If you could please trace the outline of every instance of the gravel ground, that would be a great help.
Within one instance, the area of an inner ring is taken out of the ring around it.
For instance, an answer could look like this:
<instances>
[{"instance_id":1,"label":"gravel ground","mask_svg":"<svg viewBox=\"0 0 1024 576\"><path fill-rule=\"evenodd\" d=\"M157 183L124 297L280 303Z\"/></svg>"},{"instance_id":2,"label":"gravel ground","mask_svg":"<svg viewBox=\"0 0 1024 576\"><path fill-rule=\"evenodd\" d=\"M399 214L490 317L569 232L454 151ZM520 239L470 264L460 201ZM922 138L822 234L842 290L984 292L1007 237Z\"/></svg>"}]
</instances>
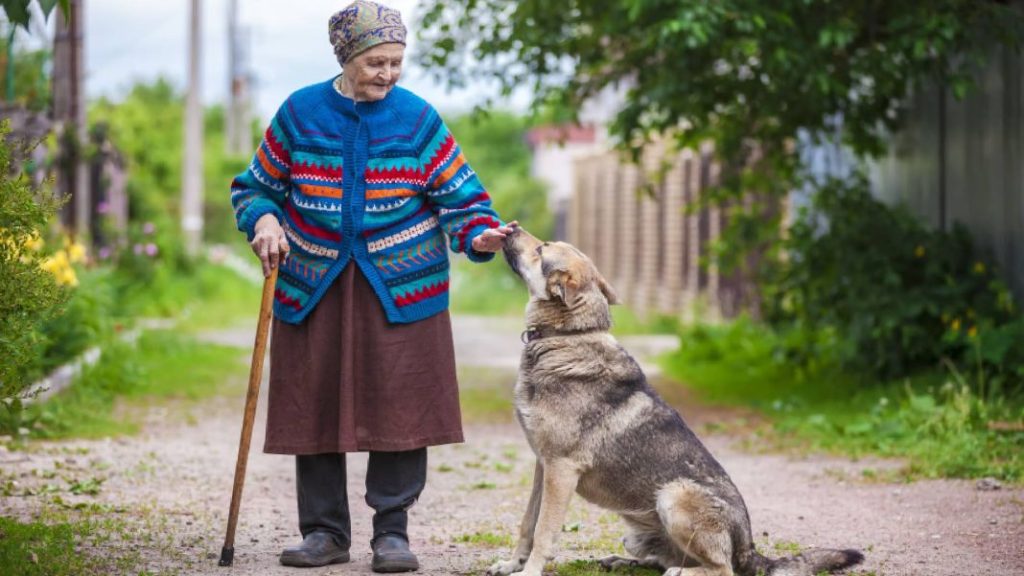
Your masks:
<instances>
[{"instance_id":1,"label":"gravel ground","mask_svg":"<svg viewBox=\"0 0 1024 576\"><path fill-rule=\"evenodd\" d=\"M1 513L30 519L44 509L87 507L76 514L115 519L112 537L94 550L105 555L137 554L146 570L171 574L268 575L297 573L276 563L281 548L298 541L292 459L261 454L263 411L257 422L237 537L234 568L217 568L230 492L242 409L240 394L183 410L176 406L150 408L144 433L132 438L38 444L26 451L0 453L3 476L16 483L0 499ZM895 484L863 480L863 471L898 467L897 461L854 461L822 456L798 457L753 453L740 449L745 439L735 432L704 435L706 442L732 476L747 502L757 542L771 555L784 555L801 546L855 547L865 551L867 560L857 573L885 575L964 575L1019 576L1024 574L1024 489L979 490L974 482L945 480ZM533 467L532 456L517 427L509 421L466 424L466 444L431 449L428 488L411 514L411 536L425 575L478 574L494 560L508 556L527 499ZM519 349L517 322L456 318L457 352L461 367L483 366L500 375L502 385L512 386ZM620 525L616 518L576 498L567 519L558 561L601 557L619 549ZM302 574L369 574L370 509L362 504L365 455L350 455L349 494L353 512L352 563L307 571ZM704 410L677 394L670 396L696 431L708 423L735 417L736 413ZM89 477L105 478L97 495L61 493L56 505L50 486ZM652 354L673 344L664 338L625 338L626 348ZM251 346L251 335L244 330L210 334L212 340ZM464 379L464 388L480 384Z\"/></svg>"}]
</instances>

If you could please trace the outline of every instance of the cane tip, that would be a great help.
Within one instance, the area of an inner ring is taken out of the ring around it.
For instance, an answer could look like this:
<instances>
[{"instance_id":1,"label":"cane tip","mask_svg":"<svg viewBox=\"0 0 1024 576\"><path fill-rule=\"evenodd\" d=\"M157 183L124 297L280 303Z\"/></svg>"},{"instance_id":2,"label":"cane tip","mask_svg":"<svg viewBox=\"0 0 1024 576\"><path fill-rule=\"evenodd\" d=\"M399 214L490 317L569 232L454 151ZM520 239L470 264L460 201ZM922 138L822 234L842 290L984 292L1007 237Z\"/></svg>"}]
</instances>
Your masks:
<instances>
[{"instance_id":1,"label":"cane tip","mask_svg":"<svg viewBox=\"0 0 1024 576\"><path fill-rule=\"evenodd\" d=\"M233 558L234 552L233 547L229 547L225 546L222 550L221 556L219 562L219 566L232 566L233 562Z\"/></svg>"}]
</instances>

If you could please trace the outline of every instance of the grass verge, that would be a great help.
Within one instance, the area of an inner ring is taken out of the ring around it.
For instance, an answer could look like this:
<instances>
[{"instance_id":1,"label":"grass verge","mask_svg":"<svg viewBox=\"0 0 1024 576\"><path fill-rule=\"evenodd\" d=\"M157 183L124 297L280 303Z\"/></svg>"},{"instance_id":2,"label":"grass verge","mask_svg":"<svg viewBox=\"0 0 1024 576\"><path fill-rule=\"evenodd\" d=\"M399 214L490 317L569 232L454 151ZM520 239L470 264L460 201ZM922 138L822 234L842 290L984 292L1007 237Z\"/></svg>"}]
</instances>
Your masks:
<instances>
[{"instance_id":1,"label":"grass verge","mask_svg":"<svg viewBox=\"0 0 1024 576\"><path fill-rule=\"evenodd\" d=\"M715 404L750 406L769 416L772 423L761 432L772 447L831 452L857 457L867 455L906 458L907 464L900 474L905 479L940 477L972 478L990 476L1012 482L1024 482L1024 400L986 393L983 386L958 373L935 370L907 380L880 382L841 370L827 355L798 366L781 355L781 337L744 319L729 325L715 327L701 326L683 331L681 349L664 360L665 374L695 390L702 400Z\"/></svg>"},{"instance_id":2,"label":"grass verge","mask_svg":"<svg viewBox=\"0 0 1024 576\"><path fill-rule=\"evenodd\" d=\"M118 406L119 401L137 405L148 404L154 400L177 399L195 401L239 389L245 382L245 350L200 342L189 336L166 331L145 332L134 345L118 342L106 347L103 356L97 364L86 369L67 389L44 402L31 404L20 412L0 411L0 429L34 438L58 439L67 438L94 438L130 434L137 431L140 423L135 414L126 414Z\"/></svg>"}]
</instances>

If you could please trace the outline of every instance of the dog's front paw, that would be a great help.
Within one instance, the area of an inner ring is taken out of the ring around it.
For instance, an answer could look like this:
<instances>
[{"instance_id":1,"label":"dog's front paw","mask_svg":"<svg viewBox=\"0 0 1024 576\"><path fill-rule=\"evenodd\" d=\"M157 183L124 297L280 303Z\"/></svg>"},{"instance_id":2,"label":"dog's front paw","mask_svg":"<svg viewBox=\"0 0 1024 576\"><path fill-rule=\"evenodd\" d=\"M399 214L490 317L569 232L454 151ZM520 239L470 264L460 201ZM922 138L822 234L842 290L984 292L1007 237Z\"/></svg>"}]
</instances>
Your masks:
<instances>
[{"instance_id":1,"label":"dog's front paw","mask_svg":"<svg viewBox=\"0 0 1024 576\"><path fill-rule=\"evenodd\" d=\"M516 572L523 568L523 562L514 558L513 560L499 561L489 567L486 573L487 576L509 576L515 573L521 574L521 572Z\"/></svg>"}]
</instances>

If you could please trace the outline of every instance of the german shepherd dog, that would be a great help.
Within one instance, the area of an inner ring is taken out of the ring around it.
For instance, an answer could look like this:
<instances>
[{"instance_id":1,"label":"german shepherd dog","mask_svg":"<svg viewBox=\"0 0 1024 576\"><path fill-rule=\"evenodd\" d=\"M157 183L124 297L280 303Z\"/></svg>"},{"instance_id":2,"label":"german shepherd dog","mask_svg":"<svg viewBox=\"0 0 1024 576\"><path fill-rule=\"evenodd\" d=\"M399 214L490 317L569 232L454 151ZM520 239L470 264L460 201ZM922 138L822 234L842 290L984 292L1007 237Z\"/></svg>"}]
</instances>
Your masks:
<instances>
[{"instance_id":1,"label":"german shepherd dog","mask_svg":"<svg viewBox=\"0 0 1024 576\"><path fill-rule=\"evenodd\" d=\"M788 558L770 559L755 551L746 504L729 476L680 417L652 390L636 361L608 333L611 323L609 304L617 304L617 296L587 256L566 242L541 242L520 227L506 239L504 254L509 265L524 281L530 293L524 349L514 394L515 412L526 437L537 458L531 498L521 524L519 543L511 559L493 564L486 573L490 576L541 576L545 563L554 557L555 545L573 491L598 506L620 514L628 529L623 543L631 558L612 556L601 561L602 567L643 566L664 570L663 576L808 576L853 566L864 559L857 550L815 549Z\"/></svg>"}]
</instances>

